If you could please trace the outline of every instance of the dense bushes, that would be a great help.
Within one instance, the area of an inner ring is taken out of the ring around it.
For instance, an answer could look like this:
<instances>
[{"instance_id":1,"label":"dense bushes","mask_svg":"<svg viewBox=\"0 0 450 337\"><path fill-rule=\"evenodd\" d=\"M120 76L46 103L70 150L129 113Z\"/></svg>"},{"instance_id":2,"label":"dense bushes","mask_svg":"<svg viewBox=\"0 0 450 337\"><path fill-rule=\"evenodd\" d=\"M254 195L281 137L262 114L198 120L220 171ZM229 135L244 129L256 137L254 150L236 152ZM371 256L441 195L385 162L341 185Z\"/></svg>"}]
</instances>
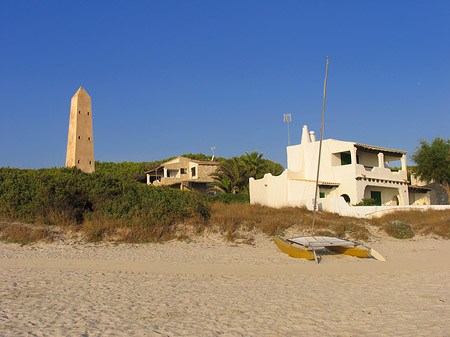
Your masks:
<instances>
[{"instance_id":1,"label":"dense bushes","mask_svg":"<svg viewBox=\"0 0 450 337\"><path fill-rule=\"evenodd\" d=\"M0 168L0 214L3 218L50 225L59 224L80 225L96 218L126 226L134 226L149 227L157 225L169 226L190 217L198 217L204 219L209 218L209 209L205 202L195 194L166 188L157 188L139 183L132 179L123 178L121 179L99 172L87 174L75 169L59 168L35 170L23 170L7 168Z\"/></svg>"}]
</instances>

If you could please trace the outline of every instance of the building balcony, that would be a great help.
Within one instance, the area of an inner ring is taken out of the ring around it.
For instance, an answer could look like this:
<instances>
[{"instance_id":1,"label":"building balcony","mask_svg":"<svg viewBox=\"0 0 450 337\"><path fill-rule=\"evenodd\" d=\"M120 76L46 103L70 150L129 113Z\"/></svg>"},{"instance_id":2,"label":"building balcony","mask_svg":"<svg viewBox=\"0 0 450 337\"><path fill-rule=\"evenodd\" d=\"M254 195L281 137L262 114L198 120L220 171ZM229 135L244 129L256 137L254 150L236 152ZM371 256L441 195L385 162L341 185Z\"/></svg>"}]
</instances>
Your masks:
<instances>
[{"instance_id":1,"label":"building balcony","mask_svg":"<svg viewBox=\"0 0 450 337\"><path fill-rule=\"evenodd\" d=\"M389 168L379 167L365 166L361 164L356 164L356 177L361 176L365 178L376 179L388 180L397 181L407 181L407 171L405 170L393 171Z\"/></svg>"}]
</instances>

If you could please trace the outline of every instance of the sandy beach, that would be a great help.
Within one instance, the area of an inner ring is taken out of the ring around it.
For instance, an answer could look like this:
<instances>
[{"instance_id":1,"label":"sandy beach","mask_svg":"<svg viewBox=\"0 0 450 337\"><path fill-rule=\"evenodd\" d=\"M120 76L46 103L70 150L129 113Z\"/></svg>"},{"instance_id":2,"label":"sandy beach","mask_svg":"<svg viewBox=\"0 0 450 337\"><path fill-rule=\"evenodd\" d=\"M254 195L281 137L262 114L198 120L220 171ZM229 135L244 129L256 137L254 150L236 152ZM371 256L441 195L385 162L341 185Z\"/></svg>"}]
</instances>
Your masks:
<instances>
[{"instance_id":1,"label":"sandy beach","mask_svg":"<svg viewBox=\"0 0 450 337\"><path fill-rule=\"evenodd\" d=\"M16 244L0 243L0 335L7 336L304 336L450 336L450 240L417 237L411 240L398 240L387 237L380 237L371 241L370 245L386 257L386 262L331 254L323 256L321 263L291 258L279 251L270 238L260 235L255 237L254 244L228 243L215 233L184 242L173 241L162 244L96 244L69 242L40 243L21 247Z\"/></svg>"}]
</instances>

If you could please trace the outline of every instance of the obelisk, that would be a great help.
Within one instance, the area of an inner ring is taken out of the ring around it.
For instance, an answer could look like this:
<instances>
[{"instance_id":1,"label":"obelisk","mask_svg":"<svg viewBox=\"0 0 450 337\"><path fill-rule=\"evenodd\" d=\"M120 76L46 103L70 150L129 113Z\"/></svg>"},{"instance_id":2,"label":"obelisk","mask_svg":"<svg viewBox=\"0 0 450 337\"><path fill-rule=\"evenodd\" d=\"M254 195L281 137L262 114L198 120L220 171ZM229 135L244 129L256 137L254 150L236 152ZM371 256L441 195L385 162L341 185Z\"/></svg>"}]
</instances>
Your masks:
<instances>
[{"instance_id":1,"label":"obelisk","mask_svg":"<svg viewBox=\"0 0 450 337\"><path fill-rule=\"evenodd\" d=\"M94 157L93 134L92 119L91 98L81 86L72 98L71 103L68 137L66 160L66 167L76 167L83 171L83 172L90 173L94 172Z\"/></svg>"}]
</instances>

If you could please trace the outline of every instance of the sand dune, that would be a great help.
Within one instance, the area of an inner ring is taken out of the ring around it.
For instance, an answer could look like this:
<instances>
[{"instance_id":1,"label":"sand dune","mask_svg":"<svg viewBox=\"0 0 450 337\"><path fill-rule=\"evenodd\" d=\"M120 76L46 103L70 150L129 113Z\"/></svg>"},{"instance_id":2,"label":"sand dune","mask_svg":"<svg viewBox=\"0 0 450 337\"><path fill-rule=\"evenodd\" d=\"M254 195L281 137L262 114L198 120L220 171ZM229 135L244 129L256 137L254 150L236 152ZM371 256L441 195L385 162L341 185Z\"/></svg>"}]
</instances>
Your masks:
<instances>
[{"instance_id":1,"label":"sand dune","mask_svg":"<svg viewBox=\"0 0 450 337\"><path fill-rule=\"evenodd\" d=\"M450 336L450 241L420 237L406 241L382 238L370 244L387 258L387 262L336 255L326 255L319 266L311 261L293 259L280 252L268 237L258 236L254 245L230 244L215 236L197 238L194 242L171 242L163 244L134 245L128 244L37 244L23 247L13 244L0 244L0 335L9 336L223 336Z\"/></svg>"}]
</instances>

